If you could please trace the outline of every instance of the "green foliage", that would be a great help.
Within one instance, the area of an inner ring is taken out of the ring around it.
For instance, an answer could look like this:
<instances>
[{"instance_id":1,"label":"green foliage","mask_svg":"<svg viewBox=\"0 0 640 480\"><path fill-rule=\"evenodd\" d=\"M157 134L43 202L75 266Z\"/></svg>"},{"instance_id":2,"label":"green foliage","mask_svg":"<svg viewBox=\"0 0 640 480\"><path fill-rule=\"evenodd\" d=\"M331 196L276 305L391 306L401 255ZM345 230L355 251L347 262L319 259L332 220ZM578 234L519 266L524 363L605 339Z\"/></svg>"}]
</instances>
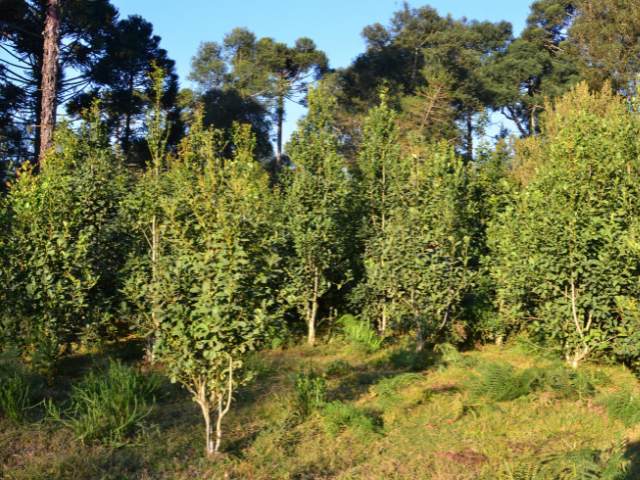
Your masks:
<instances>
[{"instance_id":1,"label":"green foliage","mask_svg":"<svg viewBox=\"0 0 640 480\"><path fill-rule=\"evenodd\" d=\"M599 462L598 452L590 449L571 451L563 455L546 455L542 458L529 459L517 461L512 464L506 463L502 475L496 478L514 480L599 480L603 479L612 480L621 478L620 472L616 472L616 459L610 460L609 465Z\"/></svg>"},{"instance_id":2,"label":"green foliage","mask_svg":"<svg viewBox=\"0 0 640 480\"><path fill-rule=\"evenodd\" d=\"M402 348L396 348L394 349L390 349L387 354L387 360L390 365L395 368L404 368L415 371L420 371L424 370L435 363L435 360L429 351L425 350L418 352L414 349Z\"/></svg>"},{"instance_id":3,"label":"green foliage","mask_svg":"<svg viewBox=\"0 0 640 480\"><path fill-rule=\"evenodd\" d=\"M163 382L162 378L156 374L147 375L138 369L125 366L119 362L110 360L106 368L90 372L79 385L72 385L69 408L62 410L50 401L45 404L48 417L71 430L77 440L83 443L98 441L112 446L119 447L134 443L134 436L144 428L143 420L150 415L154 408L155 398Z\"/></svg>"},{"instance_id":4,"label":"green foliage","mask_svg":"<svg viewBox=\"0 0 640 480\"><path fill-rule=\"evenodd\" d=\"M26 411L31 406L32 394L33 393L30 389L30 385L21 374L16 373L11 377L0 377L0 413L6 418L14 422L19 423L24 422Z\"/></svg>"},{"instance_id":5,"label":"green foliage","mask_svg":"<svg viewBox=\"0 0 640 480\"><path fill-rule=\"evenodd\" d=\"M477 397L484 397L492 401L498 402L514 400L530 393L535 389L538 381L538 376L536 370L529 369L519 374L512 365L504 364L486 364L478 367L479 375L473 377L470 383L469 388L471 395Z\"/></svg>"},{"instance_id":6,"label":"green foliage","mask_svg":"<svg viewBox=\"0 0 640 480\"><path fill-rule=\"evenodd\" d=\"M640 423L640 401L634 397L634 394L629 392L625 392L618 394L609 396L604 398L601 403L606 406L609 416L622 422L625 427L631 428Z\"/></svg>"},{"instance_id":7,"label":"green foliage","mask_svg":"<svg viewBox=\"0 0 640 480\"><path fill-rule=\"evenodd\" d=\"M336 401L325 404L321 414L322 426L331 439L347 428L358 437L361 438L371 435L378 436L382 435L382 427L380 419L376 418L372 415L358 408L353 404Z\"/></svg>"},{"instance_id":8,"label":"green foliage","mask_svg":"<svg viewBox=\"0 0 640 480\"><path fill-rule=\"evenodd\" d=\"M368 323L357 319L357 318L352 315L348 314L341 317L338 322L342 324L344 336L347 343L358 347L362 348L369 353L372 353L380 349L384 339L375 332Z\"/></svg>"},{"instance_id":9,"label":"green foliage","mask_svg":"<svg viewBox=\"0 0 640 480\"><path fill-rule=\"evenodd\" d=\"M116 293L121 247L117 220L126 178L110 145L94 107L89 121L75 130L68 124L61 125L55 136L56 149L48 154L44 171L35 177L26 167L11 184L9 196L1 200L0 219L3 227L0 231L0 343L20 349L46 355L45 363L50 364L82 341L105 336L113 306L111 302Z\"/></svg>"},{"instance_id":10,"label":"green foliage","mask_svg":"<svg viewBox=\"0 0 640 480\"><path fill-rule=\"evenodd\" d=\"M379 157L365 149L361 155L361 168L364 176L362 190L366 192L367 224L364 259L366 279L362 286L361 303L379 304L377 314L394 319L393 327L399 330L410 328L416 332L416 349L421 350L426 341L431 341L451 328L451 320L458 312L463 296L472 284L475 273L468 263L472 255L470 235L475 232L464 223L471 213L469 208L467 176L462 160L447 145L426 145L422 139L416 137L409 152L401 157L393 143L394 116L384 104L373 112L365 131L385 154Z\"/></svg>"},{"instance_id":11,"label":"green foliage","mask_svg":"<svg viewBox=\"0 0 640 480\"><path fill-rule=\"evenodd\" d=\"M149 339L149 354L152 360L162 362L173 383L179 381L191 392L202 409L207 427L207 451L210 455L220 447L220 423L215 449L210 442L210 409L216 409L220 419L229 410L233 389L252 378L252 373L243 368L243 358L260 347L268 340L270 327L278 315L273 288L277 271L276 238L273 220L278 196L269 188L269 180L263 168L253 160L255 141L248 125L236 125L234 132L235 153L232 161L219 156L219 144L211 130L203 130L201 118L196 118L189 135L181 144L179 157L173 159L165 158L162 113L158 105L151 115L149 144L155 161L129 200L131 216L148 247L140 263L143 267L131 272L124 289L138 324L140 333Z\"/></svg>"},{"instance_id":12,"label":"green foliage","mask_svg":"<svg viewBox=\"0 0 640 480\"><path fill-rule=\"evenodd\" d=\"M416 373L403 373L393 377L381 379L378 384L371 387L371 392L377 395L387 395L395 393L404 388L414 383L424 380L424 377Z\"/></svg>"},{"instance_id":13,"label":"green foliage","mask_svg":"<svg viewBox=\"0 0 640 480\"><path fill-rule=\"evenodd\" d=\"M636 212L640 204L637 132L640 124L637 117L628 113L624 104L609 95L592 95L583 84L555 106L546 123L550 136L528 140L528 155L539 158L537 172L531 183L520 192L514 192L511 204L490 228L489 235L493 258L492 274L498 290L496 301L506 319L515 322L529 321L530 329L556 346L574 368L596 350L613 350L621 354L633 354L638 327L636 322L621 305L626 299L635 298L638 292L637 272L640 267L639 253L629 247L629 242L638 235Z\"/></svg>"},{"instance_id":14,"label":"green foliage","mask_svg":"<svg viewBox=\"0 0 640 480\"><path fill-rule=\"evenodd\" d=\"M574 400L594 396L596 392L594 385L594 380L582 371L560 367L533 367L519 372L512 366L508 364L482 364L477 369L479 373L469 380L469 390L472 396L485 398L495 402L510 401L537 392L547 390L553 392L557 397Z\"/></svg>"},{"instance_id":15,"label":"green foliage","mask_svg":"<svg viewBox=\"0 0 640 480\"><path fill-rule=\"evenodd\" d=\"M297 407L302 414L306 416L320 409L325 404L325 400L327 388L326 377L325 372L321 375L315 372L310 364L309 373L298 373L296 376L296 393L297 391L296 403Z\"/></svg>"},{"instance_id":16,"label":"green foliage","mask_svg":"<svg viewBox=\"0 0 640 480\"><path fill-rule=\"evenodd\" d=\"M330 291L339 290L351 277L350 253L352 252L355 221L355 197L352 183L339 152L338 140L333 133L332 120L335 101L329 94L328 88L321 86L309 92L309 113L293 136L286 149L293 167L283 174L285 223L284 228L288 247L286 262L287 281L282 295L291 306L297 308L307 325L309 343L314 345L319 303Z\"/></svg>"},{"instance_id":17,"label":"green foliage","mask_svg":"<svg viewBox=\"0 0 640 480\"><path fill-rule=\"evenodd\" d=\"M347 362L340 360L336 360L331 362L326 366L325 371L326 376L342 376L346 375L350 373L354 370L353 366Z\"/></svg>"}]
</instances>

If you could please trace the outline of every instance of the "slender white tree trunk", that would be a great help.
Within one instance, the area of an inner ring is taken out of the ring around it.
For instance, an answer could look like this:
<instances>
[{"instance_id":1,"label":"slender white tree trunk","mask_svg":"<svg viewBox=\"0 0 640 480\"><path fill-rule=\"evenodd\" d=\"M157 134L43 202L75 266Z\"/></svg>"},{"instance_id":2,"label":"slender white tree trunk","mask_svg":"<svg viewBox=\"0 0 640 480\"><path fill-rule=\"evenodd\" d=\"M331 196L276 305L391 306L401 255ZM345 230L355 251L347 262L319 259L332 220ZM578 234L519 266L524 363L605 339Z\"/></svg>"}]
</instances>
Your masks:
<instances>
[{"instance_id":1,"label":"slender white tree trunk","mask_svg":"<svg viewBox=\"0 0 640 480\"><path fill-rule=\"evenodd\" d=\"M314 272L314 281L313 294L310 311L308 317L308 343L314 347L316 340L316 321L318 306L319 278L319 271L318 267L315 267Z\"/></svg>"}]
</instances>

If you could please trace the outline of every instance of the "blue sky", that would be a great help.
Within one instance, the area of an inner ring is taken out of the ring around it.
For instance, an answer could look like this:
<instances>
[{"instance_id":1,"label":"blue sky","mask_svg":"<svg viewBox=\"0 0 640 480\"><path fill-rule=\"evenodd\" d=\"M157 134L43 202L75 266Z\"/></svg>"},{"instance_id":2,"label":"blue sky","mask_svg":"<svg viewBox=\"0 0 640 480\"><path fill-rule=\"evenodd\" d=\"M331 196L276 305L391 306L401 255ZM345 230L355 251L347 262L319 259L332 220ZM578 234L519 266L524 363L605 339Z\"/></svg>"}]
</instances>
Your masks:
<instances>
[{"instance_id":1,"label":"blue sky","mask_svg":"<svg viewBox=\"0 0 640 480\"><path fill-rule=\"evenodd\" d=\"M176 62L182 86L189 86L186 77L189 72L190 59L195 53L201 41L220 41L224 34L236 27L247 27L259 37L274 37L277 41L293 44L296 39L304 36L312 38L321 50L326 51L332 68L347 67L356 56L364 51L364 43L359 33L366 26L377 22L387 26L392 13L402 8L402 1L384 0L326 0L322 1L290 0L248 0L224 1L182 0L111 0L119 9L122 18L132 14L139 14L154 25L154 32L162 38L161 45ZM431 0L428 4L437 9L441 16L450 13L455 18L465 17L469 19L496 21L505 20L513 24L515 34L519 34L524 27L531 0L459 0L455 1ZM285 128L285 140L295 128L297 119L304 113L305 108L289 103ZM408 2L413 7L420 7L428 3Z\"/></svg>"}]
</instances>

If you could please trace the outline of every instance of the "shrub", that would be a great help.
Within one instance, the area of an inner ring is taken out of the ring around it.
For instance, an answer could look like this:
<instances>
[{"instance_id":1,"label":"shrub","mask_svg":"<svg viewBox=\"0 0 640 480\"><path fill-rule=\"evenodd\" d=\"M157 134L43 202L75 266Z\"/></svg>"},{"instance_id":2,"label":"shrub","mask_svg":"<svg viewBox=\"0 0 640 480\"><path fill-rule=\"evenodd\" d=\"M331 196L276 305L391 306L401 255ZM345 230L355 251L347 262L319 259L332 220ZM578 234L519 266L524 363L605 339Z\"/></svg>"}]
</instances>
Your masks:
<instances>
[{"instance_id":1,"label":"shrub","mask_svg":"<svg viewBox=\"0 0 640 480\"><path fill-rule=\"evenodd\" d=\"M68 123L60 124L55 136L55 148L48 153L42 173L34 176L25 168L10 185L10 195L0 200L0 331L0 344L38 354L43 365L49 365L86 339L104 334L104 324L117 288L115 276L121 257L117 252L121 245L117 240L119 204L127 177L118 162L96 110L93 110L89 121L74 131Z\"/></svg>"},{"instance_id":2,"label":"shrub","mask_svg":"<svg viewBox=\"0 0 640 480\"><path fill-rule=\"evenodd\" d=\"M83 442L98 441L117 447L130 444L134 435L144 427L142 422L152 411L155 401L155 396L162 384L162 378L156 374L146 375L138 369L128 367L119 362L110 361L107 370L91 371L80 385L73 386L70 398L71 406L62 412L50 401L46 406L48 417L59 422L73 432L77 440Z\"/></svg>"},{"instance_id":3,"label":"shrub","mask_svg":"<svg viewBox=\"0 0 640 480\"><path fill-rule=\"evenodd\" d=\"M638 296L637 272L640 268L640 249L634 247L638 232L637 212L640 207L640 168L637 135L640 121L621 99L610 93L590 94L585 83L548 109L548 122L564 126L552 135L541 135L524 140L522 155L537 158L538 168L531 183L512 196L511 203L490 227L488 233L493 259L492 273L497 289L496 302L505 318L523 324L555 346L574 369L595 351L610 350L630 356L638 354L639 325L623 305ZM589 105L601 101L611 104L610 114L603 118L589 112Z\"/></svg>"}]
</instances>

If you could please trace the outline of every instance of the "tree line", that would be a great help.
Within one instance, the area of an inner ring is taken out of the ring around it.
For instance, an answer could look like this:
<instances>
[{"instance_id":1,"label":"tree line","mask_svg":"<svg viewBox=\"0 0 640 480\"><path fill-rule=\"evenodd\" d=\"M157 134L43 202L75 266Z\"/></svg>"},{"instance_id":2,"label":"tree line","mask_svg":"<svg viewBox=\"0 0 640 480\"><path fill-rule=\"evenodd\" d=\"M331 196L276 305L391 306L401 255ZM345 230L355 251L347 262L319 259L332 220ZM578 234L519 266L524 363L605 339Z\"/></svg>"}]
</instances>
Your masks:
<instances>
[{"instance_id":1,"label":"tree line","mask_svg":"<svg viewBox=\"0 0 640 480\"><path fill-rule=\"evenodd\" d=\"M207 452L218 451L221 419L229 409L234 388L252 379L242 360L255 349L285 345L292 338L303 338L311 345L324 340L348 312L375 329L383 342L411 341L418 357L427 347L445 342L468 348L482 341L501 343L518 336L537 348L552 351L576 369L589 358L604 357L634 364L638 356L640 244L638 240L640 99L630 54L630 22L619 22L626 13L604 3L582 5L535 1L523 37L512 39L509 26L440 17L431 7L399 10L388 27L375 25L364 30L370 48L347 69L331 72L325 55L307 38L289 47L238 28L220 43L203 43L192 63L192 78L199 88L177 94L179 111L166 103L175 76L157 57L139 77L122 75L130 85L146 81L136 119L117 109L117 89L100 89L77 98L80 122L62 121L53 134L53 147L43 153L39 174L28 161L15 168L0 206L0 346L51 366L88 345L133 340L144 343L149 361L161 363L172 380L183 383L201 407L207 428ZM270 118L281 126L286 100L302 98L310 108L287 145L275 155L267 148ZM523 128L521 135L486 137L486 111L501 109ZM603 38L622 43L604 52L598 50ZM182 119L184 134L175 137L176 115ZM597 5L606 6L599 16L590 17ZM230 123L226 128L215 122L216 115Z\"/></svg>"}]
</instances>

